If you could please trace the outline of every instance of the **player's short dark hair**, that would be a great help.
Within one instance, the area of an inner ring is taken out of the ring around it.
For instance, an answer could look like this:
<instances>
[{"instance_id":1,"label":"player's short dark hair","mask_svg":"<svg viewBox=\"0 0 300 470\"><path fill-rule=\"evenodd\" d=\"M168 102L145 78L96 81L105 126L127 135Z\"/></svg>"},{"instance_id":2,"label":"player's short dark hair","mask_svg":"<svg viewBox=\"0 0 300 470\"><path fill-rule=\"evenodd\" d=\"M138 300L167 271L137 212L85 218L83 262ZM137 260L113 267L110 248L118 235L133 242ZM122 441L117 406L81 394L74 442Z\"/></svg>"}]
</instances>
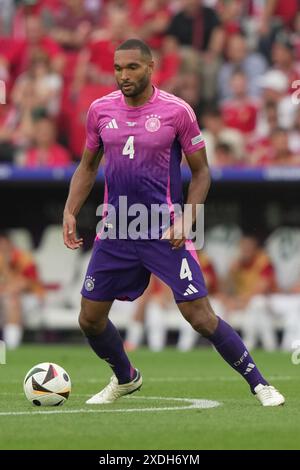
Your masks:
<instances>
[{"instance_id":1,"label":"player's short dark hair","mask_svg":"<svg viewBox=\"0 0 300 470\"><path fill-rule=\"evenodd\" d=\"M152 54L151 50L147 44L141 40L134 38L133 39L129 39L120 44L116 49L116 51L121 50L140 50L142 55L152 59Z\"/></svg>"}]
</instances>

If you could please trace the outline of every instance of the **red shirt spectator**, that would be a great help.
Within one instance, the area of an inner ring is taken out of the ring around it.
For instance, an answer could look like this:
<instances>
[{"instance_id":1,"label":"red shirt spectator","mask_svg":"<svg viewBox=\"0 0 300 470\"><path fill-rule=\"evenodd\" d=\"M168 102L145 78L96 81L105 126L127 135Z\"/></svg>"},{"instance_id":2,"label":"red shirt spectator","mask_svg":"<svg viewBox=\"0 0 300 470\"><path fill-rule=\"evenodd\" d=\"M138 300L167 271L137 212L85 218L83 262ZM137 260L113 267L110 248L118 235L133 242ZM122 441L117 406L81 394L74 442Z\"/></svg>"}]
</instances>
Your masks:
<instances>
[{"instance_id":1,"label":"red shirt spectator","mask_svg":"<svg viewBox=\"0 0 300 470\"><path fill-rule=\"evenodd\" d=\"M62 167L70 165L71 161L70 155L68 151L62 146L58 144L52 144L49 148L45 149L31 148L26 154L25 167L37 167L41 166L50 167Z\"/></svg>"},{"instance_id":2,"label":"red shirt spectator","mask_svg":"<svg viewBox=\"0 0 300 470\"><path fill-rule=\"evenodd\" d=\"M279 16L283 21L286 25L291 25L299 9L299 4L298 0L277 0L273 15L275 16Z\"/></svg>"},{"instance_id":3,"label":"red shirt spectator","mask_svg":"<svg viewBox=\"0 0 300 470\"><path fill-rule=\"evenodd\" d=\"M181 63L181 59L179 55L175 51L173 52L167 53L161 56L158 65L155 69L153 75L153 81L156 86L160 87L164 87L164 85L169 83L171 79L173 79L179 72L180 65Z\"/></svg>"},{"instance_id":4,"label":"red shirt spectator","mask_svg":"<svg viewBox=\"0 0 300 470\"><path fill-rule=\"evenodd\" d=\"M230 85L233 96L233 98L224 102L222 108L222 115L225 125L228 127L234 128L244 133L249 133L255 130L258 105L253 99L249 98L247 93L248 85L247 75L241 70L237 69L233 74L230 81Z\"/></svg>"},{"instance_id":5,"label":"red shirt spectator","mask_svg":"<svg viewBox=\"0 0 300 470\"><path fill-rule=\"evenodd\" d=\"M114 71L114 55L115 47L120 43L116 44L110 40L103 39L103 40L94 41L90 42L87 46L90 56L90 63L94 65L104 72L109 73L113 75Z\"/></svg>"},{"instance_id":6,"label":"red shirt spectator","mask_svg":"<svg viewBox=\"0 0 300 470\"><path fill-rule=\"evenodd\" d=\"M0 42L0 54L7 62L12 81L14 81L17 77L19 75L27 69L31 61L31 59L38 55L45 54L49 57L51 64L55 70L58 68L58 61L61 61L61 69L63 62L63 52L59 45L51 38L45 35L40 18L35 16L29 16L26 20L27 33L26 38L17 40L12 39L3 43L3 41Z\"/></svg>"},{"instance_id":7,"label":"red shirt spectator","mask_svg":"<svg viewBox=\"0 0 300 470\"><path fill-rule=\"evenodd\" d=\"M257 106L253 104L250 100L243 103L233 100L228 100L223 104L222 109L222 115L225 125L232 128L236 129L244 133L249 133L254 131L256 123L257 111Z\"/></svg>"},{"instance_id":8,"label":"red shirt spectator","mask_svg":"<svg viewBox=\"0 0 300 470\"><path fill-rule=\"evenodd\" d=\"M25 166L30 167L36 167L40 166L51 167L57 167L68 166L71 162L70 154L67 150L56 142L56 131L55 126L52 120L45 116L41 117L35 122L33 131L34 141L34 146L26 153L25 160Z\"/></svg>"},{"instance_id":9,"label":"red shirt spectator","mask_svg":"<svg viewBox=\"0 0 300 470\"><path fill-rule=\"evenodd\" d=\"M131 15L133 24L137 29L136 31L141 38L148 43L151 48L156 49L161 48L165 32L171 19L172 13L169 6L169 2L165 0L145 0L137 2L135 0L131 0L130 4Z\"/></svg>"},{"instance_id":10,"label":"red shirt spectator","mask_svg":"<svg viewBox=\"0 0 300 470\"><path fill-rule=\"evenodd\" d=\"M299 158L289 149L288 133L285 129L278 128L274 130L270 138L270 146L268 150L267 146L264 154L262 151L261 157L258 159L257 164L259 166L299 166Z\"/></svg>"},{"instance_id":11,"label":"red shirt spectator","mask_svg":"<svg viewBox=\"0 0 300 470\"><path fill-rule=\"evenodd\" d=\"M38 274L37 268L31 253L25 251L15 247L6 234L0 233L0 284L1 288L0 293L4 294L9 292L9 290L13 285L16 289L14 296L22 292L30 292L43 297L44 290Z\"/></svg>"}]
</instances>

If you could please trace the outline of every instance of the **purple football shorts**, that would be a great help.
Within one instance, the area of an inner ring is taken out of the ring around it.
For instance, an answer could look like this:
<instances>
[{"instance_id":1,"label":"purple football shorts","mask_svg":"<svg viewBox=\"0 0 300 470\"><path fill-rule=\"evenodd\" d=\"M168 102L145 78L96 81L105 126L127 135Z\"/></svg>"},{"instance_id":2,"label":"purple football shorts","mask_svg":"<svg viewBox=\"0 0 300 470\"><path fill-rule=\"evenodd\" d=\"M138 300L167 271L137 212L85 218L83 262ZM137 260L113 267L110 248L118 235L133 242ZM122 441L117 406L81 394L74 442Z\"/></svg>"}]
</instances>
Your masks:
<instances>
[{"instance_id":1,"label":"purple football shorts","mask_svg":"<svg viewBox=\"0 0 300 470\"><path fill-rule=\"evenodd\" d=\"M189 301L206 296L207 291L197 255L196 250L188 250L186 246L193 247L189 240L182 248L173 250L169 240L137 240L101 239L95 241L91 258L81 293L85 298L96 301L112 301L116 299L132 301L140 296L148 286L151 273L158 277L172 289L176 303Z\"/></svg>"}]
</instances>

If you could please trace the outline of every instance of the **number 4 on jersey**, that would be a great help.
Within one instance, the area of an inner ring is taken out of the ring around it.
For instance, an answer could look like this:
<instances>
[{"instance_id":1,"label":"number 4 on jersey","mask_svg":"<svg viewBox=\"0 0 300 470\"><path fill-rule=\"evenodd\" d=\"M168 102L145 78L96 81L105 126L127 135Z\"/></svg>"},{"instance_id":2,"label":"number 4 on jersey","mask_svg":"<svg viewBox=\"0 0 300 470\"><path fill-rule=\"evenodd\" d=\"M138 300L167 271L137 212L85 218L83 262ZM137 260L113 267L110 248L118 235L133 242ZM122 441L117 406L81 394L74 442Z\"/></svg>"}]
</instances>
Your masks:
<instances>
[{"instance_id":1,"label":"number 4 on jersey","mask_svg":"<svg viewBox=\"0 0 300 470\"><path fill-rule=\"evenodd\" d=\"M180 272L180 279L183 279L188 278L189 281L193 280L192 279L192 273L188 264L187 258L183 258L182 261Z\"/></svg>"},{"instance_id":2,"label":"number 4 on jersey","mask_svg":"<svg viewBox=\"0 0 300 470\"><path fill-rule=\"evenodd\" d=\"M134 136L129 136L124 146L122 151L122 155L129 155L129 158L132 159L134 158Z\"/></svg>"}]
</instances>

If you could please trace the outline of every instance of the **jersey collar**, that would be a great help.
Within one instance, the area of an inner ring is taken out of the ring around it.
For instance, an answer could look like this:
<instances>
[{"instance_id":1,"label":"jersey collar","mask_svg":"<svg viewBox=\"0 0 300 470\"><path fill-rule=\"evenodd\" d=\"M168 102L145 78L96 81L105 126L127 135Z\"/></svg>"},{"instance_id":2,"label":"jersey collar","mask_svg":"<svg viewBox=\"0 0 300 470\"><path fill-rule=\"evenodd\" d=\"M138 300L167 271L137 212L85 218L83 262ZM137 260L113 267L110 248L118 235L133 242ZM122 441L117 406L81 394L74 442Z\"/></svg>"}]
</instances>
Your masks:
<instances>
[{"instance_id":1,"label":"jersey collar","mask_svg":"<svg viewBox=\"0 0 300 470\"><path fill-rule=\"evenodd\" d=\"M147 102L142 105L138 106L129 106L126 102L123 93L121 95L122 104L128 109L133 110L141 109L149 104L153 103L155 100L159 91L158 88L153 85L152 84L153 90L153 92L151 96Z\"/></svg>"}]
</instances>

